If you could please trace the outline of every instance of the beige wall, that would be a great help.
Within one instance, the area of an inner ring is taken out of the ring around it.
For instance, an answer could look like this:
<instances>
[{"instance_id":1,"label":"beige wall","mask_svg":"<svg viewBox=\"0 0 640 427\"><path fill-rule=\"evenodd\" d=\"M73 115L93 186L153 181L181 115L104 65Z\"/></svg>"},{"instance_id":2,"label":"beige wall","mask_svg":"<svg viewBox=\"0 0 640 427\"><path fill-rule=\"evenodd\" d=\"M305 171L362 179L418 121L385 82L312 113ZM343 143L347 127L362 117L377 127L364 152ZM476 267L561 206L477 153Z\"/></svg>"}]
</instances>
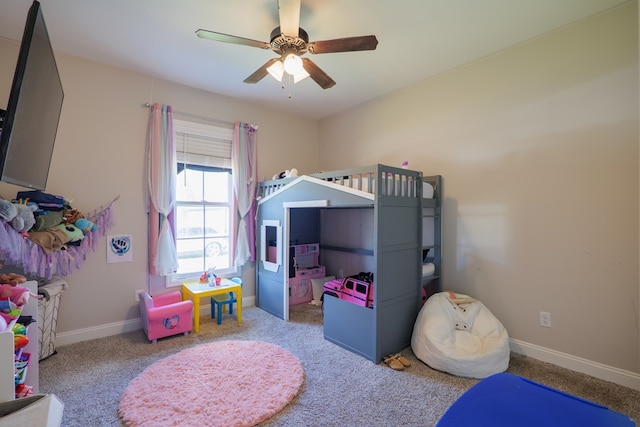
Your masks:
<instances>
[{"instance_id":1,"label":"beige wall","mask_svg":"<svg viewBox=\"0 0 640 427\"><path fill-rule=\"evenodd\" d=\"M633 372L640 373L638 245L638 17L636 2L608 14L599 16L387 96L320 123L322 168L326 170L378 163L397 165L408 158L410 168L444 176L444 288L480 298L504 324L513 339ZM551 312L552 329L539 327L539 311Z\"/></svg>"},{"instance_id":2,"label":"beige wall","mask_svg":"<svg viewBox=\"0 0 640 427\"><path fill-rule=\"evenodd\" d=\"M316 172L318 158L317 121L298 117L241 101L156 79L67 55L56 54L65 93L65 99L46 192L64 196L80 211L89 212L119 196L113 207L114 226L109 234L131 234L133 239L133 263L107 264L105 242L100 242L97 252L89 254L83 269L67 277L70 287L63 295L59 312L58 335L69 341L92 335L101 335L103 329L126 329L127 320L133 325L140 316L134 300L134 290L147 288L146 269L147 247L146 209L144 193L144 159L148 109L141 106L147 102L166 103L180 111L232 122L239 120L258 125L259 177L270 177L277 172L295 167L302 173ZM0 105L6 105L18 49L15 43L0 40ZM256 295L253 269L250 265L243 274L245 281L245 296ZM14 198L18 187L0 183L0 196ZM286 129L280 125L286 121Z\"/></svg>"}]
</instances>

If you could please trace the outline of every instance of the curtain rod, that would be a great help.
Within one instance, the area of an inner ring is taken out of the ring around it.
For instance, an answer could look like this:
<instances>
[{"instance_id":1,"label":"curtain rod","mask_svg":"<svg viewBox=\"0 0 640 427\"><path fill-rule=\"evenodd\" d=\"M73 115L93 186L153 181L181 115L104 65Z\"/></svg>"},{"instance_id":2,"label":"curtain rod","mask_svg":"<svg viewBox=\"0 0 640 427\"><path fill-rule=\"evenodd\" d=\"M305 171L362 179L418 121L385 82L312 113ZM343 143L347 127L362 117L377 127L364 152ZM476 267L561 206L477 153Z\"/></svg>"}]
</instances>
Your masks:
<instances>
[{"instance_id":1,"label":"curtain rod","mask_svg":"<svg viewBox=\"0 0 640 427\"><path fill-rule=\"evenodd\" d=\"M219 119L212 118L193 114L172 109L173 114L176 115L192 118L200 120L213 122L223 124L229 126L233 128L235 125L235 123ZM149 103L144 103L142 107L150 108L152 105Z\"/></svg>"}]
</instances>

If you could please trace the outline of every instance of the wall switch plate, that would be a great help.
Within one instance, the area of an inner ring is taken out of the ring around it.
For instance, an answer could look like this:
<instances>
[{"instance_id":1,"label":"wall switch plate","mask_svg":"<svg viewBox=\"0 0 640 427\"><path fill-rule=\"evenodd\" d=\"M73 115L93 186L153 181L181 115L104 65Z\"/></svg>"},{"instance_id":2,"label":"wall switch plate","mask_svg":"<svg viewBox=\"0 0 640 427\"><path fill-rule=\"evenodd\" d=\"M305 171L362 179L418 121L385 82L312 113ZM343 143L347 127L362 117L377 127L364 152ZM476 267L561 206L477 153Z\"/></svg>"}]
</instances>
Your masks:
<instances>
[{"instance_id":1,"label":"wall switch plate","mask_svg":"<svg viewBox=\"0 0 640 427\"><path fill-rule=\"evenodd\" d=\"M539 316L539 318L540 326L544 327L551 328L551 313L547 312L540 311Z\"/></svg>"},{"instance_id":2,"label":"wall switch plate","mask_svg":"<svg viewBox=\"0 0 640 427\"><path fill-rule=\"evenodd\" d=\"M135 302L139 302L140 300L140 293L144 292L144 290L142 289L139 289L135 290L134 300Z\"/></svg>"}]
</instances>

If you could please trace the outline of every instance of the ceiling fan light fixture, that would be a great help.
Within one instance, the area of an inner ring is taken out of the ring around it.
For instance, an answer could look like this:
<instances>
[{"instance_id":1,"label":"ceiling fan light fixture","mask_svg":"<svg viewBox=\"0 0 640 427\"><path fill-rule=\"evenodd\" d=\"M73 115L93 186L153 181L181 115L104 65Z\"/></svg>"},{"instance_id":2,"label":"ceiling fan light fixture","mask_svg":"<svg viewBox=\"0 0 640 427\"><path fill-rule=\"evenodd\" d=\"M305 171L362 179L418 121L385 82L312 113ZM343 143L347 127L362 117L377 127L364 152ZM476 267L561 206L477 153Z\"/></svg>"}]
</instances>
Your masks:
<instances>
[{"instance_id":1,"label":"ceiling fan light fixture","mask_svg":"<svg viewBox=\"0 0 640 427\"><path fill-rule=\"evenodd\" d=\"M278 60L271 65L267 68L268 73L278 81L281 82L285 70L282 62Z\"/></svg>"},{"instance_id":2,"label":"ceiling fan light fixture","mask_svg":"<svg viewBox=\"0 0 640 427\"><path fill-rule=\"evenodd\" d=\"M302 59L297 55L293 53L290 53L285 56L284 61L284 70L289 74L294 76L298 73L303 69Z\"/></svg>"},{"instance_id":3,"label":"ceiling fan light fixture","mask_svg":"<svg viewBox=\"0 0 640 427\"><path fill-rule=\"evenodd\" d=\"M310 76L310 75L303 67L300 71L293 75L294 80L294 84L299 82Z\"/></svg>"}]
</instances>

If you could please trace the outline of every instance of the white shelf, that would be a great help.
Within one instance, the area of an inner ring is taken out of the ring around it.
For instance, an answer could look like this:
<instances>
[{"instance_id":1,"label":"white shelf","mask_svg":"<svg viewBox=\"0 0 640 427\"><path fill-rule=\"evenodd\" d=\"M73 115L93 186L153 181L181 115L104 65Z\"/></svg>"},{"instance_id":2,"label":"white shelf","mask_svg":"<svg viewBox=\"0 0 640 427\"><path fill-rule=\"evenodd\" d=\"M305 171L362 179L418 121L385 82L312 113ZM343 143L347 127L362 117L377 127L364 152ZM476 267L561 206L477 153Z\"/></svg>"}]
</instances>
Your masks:
<instances>
[{"instance_id":1,"label":"white shelf","mask_svg":"<svg viewBox=\"0 0 640 427\"><path fill-rule=\"evenodd\" d=\"M9 329L0 333L0 402L15 400L14 359L14 333ZM22 351L29 352L31 356L25 383L33 388L33 394L39 393L39 375L38 360L39 356L38 347L38 326L35 322L28 326L27 336L29 339L29 343ZM30 297L28 302L23 308L22 315L27 316L31 316L36 321L38 317L38 304L36 298ZM30 281L20 285L28 288L33 294L37 294L37 281Z\"/></svg>"}]
</instances>

